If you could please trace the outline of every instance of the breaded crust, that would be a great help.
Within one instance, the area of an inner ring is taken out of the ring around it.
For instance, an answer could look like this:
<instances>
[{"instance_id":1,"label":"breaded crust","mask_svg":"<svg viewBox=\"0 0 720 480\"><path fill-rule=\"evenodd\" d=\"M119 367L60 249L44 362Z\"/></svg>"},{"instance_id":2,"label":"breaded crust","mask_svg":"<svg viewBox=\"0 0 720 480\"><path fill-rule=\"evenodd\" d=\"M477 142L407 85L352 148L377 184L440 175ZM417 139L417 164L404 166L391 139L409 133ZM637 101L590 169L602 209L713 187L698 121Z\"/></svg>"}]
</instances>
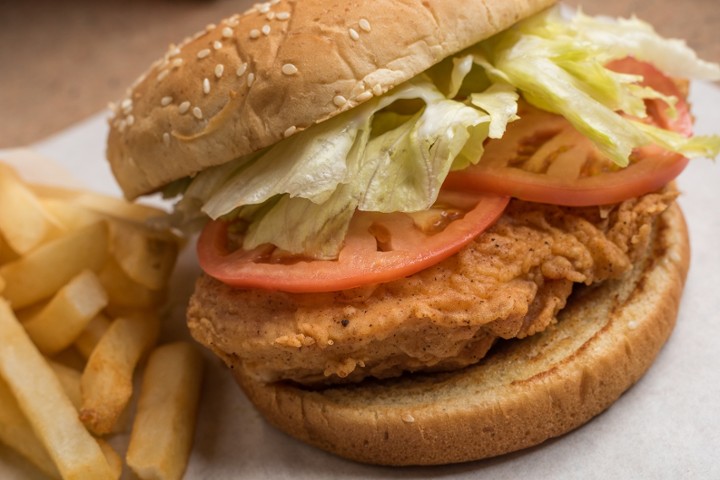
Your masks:
<instances>
[{"instance_id":1,"label":"breaded crust","mask_svg":"<svg viewBox=\"0 0 720 480\"><path fill-rule=\"evenodd\" d=\"M406 372L455 370L479 362L498 337L507 339L535 334L554 322L576 282L588 285L623 276L647 248L655 218L673 202L675 192L660 192L633 199L611 207L565 208L513 200L500 219L457 254L419 273L383 284L367 286L349 291L299 294L255 289L234 289L204 274L199 278L186 315L192 336L219 356L228 365L242 363L246 373L263 382L287 380L306 385L358 382L367 377L390 378Z\"/></svg>"},{"instance_id":2,"label":"breaded crust","mask_svg":"<svg viewBox=\"0 0 720 480\"><path fill-rule=\"evenodd\" d=\"M453 373L408 375L397 379L318 389L303 388L285 383L266 384L254 381L237 366L233 372L249 398L273 425L299 439L335 454L361 462L391 465L441 464L468 461L494 456L532 446L576 428L607 408L647 370L672 331L689 263L689 244L684 219L678 206L674 205L660 217L654 230L652 246L636 263L631 273L621 280L613 280L579 291L560 315L560 321L541 333L525 339L507 342L479 364Z\"/></svg>"}]
</instances>

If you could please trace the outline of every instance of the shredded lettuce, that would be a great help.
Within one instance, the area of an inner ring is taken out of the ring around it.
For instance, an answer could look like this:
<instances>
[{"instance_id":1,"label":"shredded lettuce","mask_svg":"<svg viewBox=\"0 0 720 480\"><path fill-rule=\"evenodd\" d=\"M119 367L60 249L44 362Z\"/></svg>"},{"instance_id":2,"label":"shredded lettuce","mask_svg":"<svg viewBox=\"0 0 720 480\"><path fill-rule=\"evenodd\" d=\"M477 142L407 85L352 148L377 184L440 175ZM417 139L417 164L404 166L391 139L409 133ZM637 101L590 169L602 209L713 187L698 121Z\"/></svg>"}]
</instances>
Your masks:
<instances>
[{"instance_id":1,"label":"shredded lettuce","mask_svg":"<svg viewBox=\"0 0 720 480\"><path fill-rule=\"evenodd\" d=\"M517 119L519 95L537 107L563 115L619 166L627 165L633 148L653 143L690 157L715 157L720 151L720 137L687 137L619 115L618 110L640 119L646 116L644 99L662 98L673 108L676 99L637 84L641 77L614 72L605 67L608 62L629 56L651 63L669 75L714 80L720 79L720 66L700 60L682 41L661 38L649 25L636 19L612 20L593 18L578 12L568 17L558 7L531 17L445 61L383 95L299 133L262 151L204 171L192 179L175 211L189 220L205 213L211 217L236 216L245 219L249 225L243 241L246 249L270 242L289 253L324 259L336 258L354 211L409 212L425 210L434 203L448 171L461 169L481 160L487 138L502 138L508 123Z\"/></svg>"}]
</instances>

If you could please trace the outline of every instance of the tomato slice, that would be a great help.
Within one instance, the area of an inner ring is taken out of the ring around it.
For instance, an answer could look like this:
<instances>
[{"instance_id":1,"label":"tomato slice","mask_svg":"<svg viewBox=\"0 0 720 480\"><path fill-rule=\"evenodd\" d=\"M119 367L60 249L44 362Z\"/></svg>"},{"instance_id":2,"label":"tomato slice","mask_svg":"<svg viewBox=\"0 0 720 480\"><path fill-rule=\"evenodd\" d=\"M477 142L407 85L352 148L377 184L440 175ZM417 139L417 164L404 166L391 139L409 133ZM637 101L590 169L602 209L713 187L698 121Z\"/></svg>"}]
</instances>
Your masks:
<instances>
[{"instance_id":1,"label":"tomato slice","mask_svg":"<svg viewBox=\"0 0 720 480\"><path fill-rule=\"evenodd\" d=\"M657 190L680 174L689 161L682 156L651 145L637 149L631 155L629 167L621 168L603 156L591 141L578 132L561 116L546 112L521 103L520 120L511 123L502 139L488 142L483 158L478 164L461 171L451 173L444 184L451 188L476 190L511 196L529 201L569 206L583 206L611 204ZM656 99L646 101L649 120L658 126L688 135L692 134L692 119L684 96L674 81L649 64L629 58L612 63L608 66L616 71L644 75L643 83L666 95L677 97L676 117L671 117L664 101Z\"/></svg>"},{"instance_id":2,"label":"tomato slice","mask_svg":"<svg viewBox=\"0 0 720 480\"><path fill-rule=\"evenodd\" d=\"M677 114L673 117L670 110L665 102L659 99L646 100L646 107L649 117L654 120L655 124L665 129L681 133L688 137L692 136L693 128L693 123L688 104L685 99L686 93L681 91L677 82L665 75L649 63L639 61L629 57L624 59L614 61L608 64L608 68L617 72L639 75L643 76L644 80L642 84L648 86L665 95L673 96L678 99L675 108Z\"/></svg>"},{"instance_id":3,"label":"tomato slice","mask_svg":"<svg viewBox=\"0 0 720 480\"><path fill-rule=\"evenodd\" d=\"M207 274L231 286L295 292L325 292L343 290L370 284L387 282L410 275L433 265L457 252L498 219L509 202L509 198L495 195L443 190L433 208L417 214L357 212L353 218L342 249L337 260L316 260L274 256L272 246L262 246L250 251L240 250L230 251L228 244L228 222L211 221L204 228L199 238L197 248L200 265Z\"/></svg>"}]
</instances>

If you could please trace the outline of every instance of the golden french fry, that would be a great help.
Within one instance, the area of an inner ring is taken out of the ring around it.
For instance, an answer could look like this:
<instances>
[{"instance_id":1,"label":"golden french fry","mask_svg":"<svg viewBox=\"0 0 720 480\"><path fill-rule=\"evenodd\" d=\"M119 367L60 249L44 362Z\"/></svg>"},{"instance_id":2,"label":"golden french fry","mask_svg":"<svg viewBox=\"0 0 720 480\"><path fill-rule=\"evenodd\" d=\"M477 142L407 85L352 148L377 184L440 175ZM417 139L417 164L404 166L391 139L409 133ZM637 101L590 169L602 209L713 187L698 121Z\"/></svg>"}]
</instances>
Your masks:
<instances>
[{"instance_id":1,"label":"golden french fry","mask_svg":"<svg viewBox=\"0 0 720 480\"><path fill-rule=\"evenodd\" d=\"M44 183L28 183L28 188L39 197L47 199L56 199L69 202L74 202L74 200L82 194L82 191L78 189L46 184Z\"/></svg>"},{"instance_id":2,"label":"golden french fry","mask_svg":"<svg viewBox=\"0 0 720 480\"><path fill-rule=\"evenodd\" d=\"M64 479L111 479L115 477L98 443L88 432L79 421L76 410L64 392L58 379L43 357L32 343L5 300L0 299L0 374L4 377L20 408L57 467Z\"/></svg>"},{"instance_id":3,"label":"golden french fry","mask_svg":"<svg viewBox=\"0 0 720 480\"><path fill-rule=\"evenodd\" d=\"M114 426L126 407L132 395L132 381L135 368L142 356L149 351L156 342L160 326L160 319L156 314L119 318L114 321L93 351L82 374L81 389L83 399L80 418L90 431L98 435L103 435L112 431Z\"/></svg>"},{"instance_id":4,"label":"golden french fry","mask_svg":"<svg viewBox=\"0 0 720 480\"><path fill-rule=\"evenodd\" d=\"M149 358L145 371L126 459L129 466L140 478L151 478L161 480L180 479L186 467L193 441L202 376L203 363L201 355L194 346L186 342L178 342L161 346L154 350Z\"/></svg>"},{"instance_id":5,"label":"golden french fry","mask_svg":"<svg viewBox=\"0 0 720 480\"><path fill-rule=\"evenodd\" d=\"M38 312L23 321L23 325L29 335L36 345L44 354L51 355L57 353L71 345L95 316L108 304L108 297L96 274L89 270L85 270L76 276L66 285L57 292L47 305Z\"/></svg>"},{"instance_id":6,"label":"golden french fry","mask_svg":"<svg viewBox=\"0 0 720 480\"><path fill-rule=\"evenodd\" d=\"M75 200L75 203L104 214L123 219L132 220L141 223L165 214L163 210L150 206L137 203L131 203L123 199L102 195L87 191L83 191Z\"/></svg>"},{"instance_id":7,"label":"golden french fry","mask_svg":"<svg viewBox=\"0 0 720 480\"><path fill-rule=\"evenodd\" d=\"M63 364L49 360L48 363L56 375L61 384L66 395L76 409L79 410L82 402L80 384L81 376L81 372Z\"/></svg>"},{"instance_id":8,"label":"golden french fry","mask_svg":"<svg viewBox=\"0 0 720 480\"><path fill-rule=\"evenodd\" d=\"M4 380L0 377L0 441L25 457L47 475L53 478L59 478L60 475L53 461L33 431L30 425Z\"/></svg>"},{"instance_id":9,"label":"golden french fry","mask_svg":"<svg viewBox=\"0 0 720 480\"><path fill-rule=\"evenodd\" d=\"M9 300L15 309L22 308L49 297L83 270L100 271L107 257L108 231L106 222L97 222L44 244L27 255L0 267L0 274L7 283L2 295Z\"/></svg>"},{"instance_id":10,"label":"golden french fry","mask_svg":"<svg viewBox=\"0 0 720 480\"><path fill-rule=\"evenodd\" d=\"M46 238L51 231L57 228L57 224L45 210L38 199L22 182L10 167L0 164L0 233L13 251L19 254L24 254L34 249Z\"/></svg>"},{"instance_id":11,"label":"golden french fry","mask_svg":"<svg viewBox=\"0 0 720 480\"><path fill-rule=\"evenodd\" d=\"M7 243L2 234L0 232L0 265L17 259L20 256L15 252L12 249Z\"/></svg>"},{"instance_id":12,"label":"golden french fry","mask_svg":"<svg viewBox=\"0 0 720 480\"><path fill-rule=\"evenodd\" d=\"M123 199L88 191L48 185L33 184L29 186L30 190L39 196L48 199L55 199L70 202L78 206L84 207L96 212L118 218L141 222L164 215L164 211L155 207L138 203L131 203Z\"/></svg>"},{"instance_id":13,"label":"golden french fry","mask_svg":"<svg viewBox=\"0 0 720 480\"><path fill-rule=\"evenodd\" d=\"M75 204L70 201L63 200L55 198L41 198L41 202L45 208L66 231L75 230L99 221L103 219L103 215L90 209Z\"/></svg>"},{"instance_id":14,"label":"golden french fry","mask_svg":"<svg viewBox=\"0 0 720 480\"><path fill-rule=\"evenodd\" d=\"M118 264L111 256L99 273L99 278L102 285L109 297L109 302L112 307L124 307L145 309L159 306L163 301L165 297L165 292L161 290L151 290L133 281L127 275Z\"/></svg>"},{"instance_id":15,"label":"golden french fry","mask_svg":"<svg viewBox=\"0 0 720 480\"><path fill-rule=\"evenodd\" d=\"M89 358L100 339L108 329L111 323L110 319L102 314L98 314L88 324L75 341L74 346L85 359Z\"/></svg>"},{"instance_id":16,"label":"golden french fry","mask_svg":"<svg viewBox=\"0 0 720 480\"><path fill-rule=\"evenodd\" d=\"M104 454L112 472L113 472L114 478L118 478L122 475L123 463L122 458L108 442L103 439L99 438L97 440Z\"/></svg>"},{"instance_id":17,"label":"golden french fry","mask_svg":"<svg viewBox=\"0 0 720 480\"><path fill-rule=\"evenodd\" d=\"M110 243L110 251L123 271L135 282L151 290L159 290L165 286L175 264L179 246L177 237L167 232L157 231L141 224L121 221L109 221Z\"/></svg>"}]
</instances>

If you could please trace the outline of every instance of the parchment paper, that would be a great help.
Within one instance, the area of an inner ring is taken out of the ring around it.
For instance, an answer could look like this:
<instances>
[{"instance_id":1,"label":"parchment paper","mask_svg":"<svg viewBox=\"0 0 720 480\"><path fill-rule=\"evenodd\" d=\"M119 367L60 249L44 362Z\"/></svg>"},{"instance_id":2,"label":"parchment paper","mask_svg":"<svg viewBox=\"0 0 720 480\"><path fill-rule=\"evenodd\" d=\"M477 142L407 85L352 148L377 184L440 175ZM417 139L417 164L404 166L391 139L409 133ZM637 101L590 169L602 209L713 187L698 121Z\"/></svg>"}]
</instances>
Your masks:
<instances>
[{"instance_id":1,"label":"parchment paper","mask_svg":"<svg viewBox=\"0 0 720 480\"><path fill-rule=\"evenodd\" d=\"M689 224L692 244L692 263L675 332L645 377L605 412L578 430L534 448L488 460L446 467L400 468L380 468L351 463L297 442L267 425L256 413L219 363L209 356L202 405L193 454L185 477L189 479L309 479L414 478L571 479L643 478L654 479L720 479L720 357L717 346L720 331L720 166L706 160L693 160L678 182L683 193L680 200ZM99 114L31 148L50 158L88 188L115 194L119 192L103 159L106 130L105 113ZM172 336L185 336L184 307L198 269L190 248L181 257L174 279L169 331ZM720 89L713 84L695 83L690 97L697 115L697 133L720 133ZM0 450L0 478L12 479L41 478L21 459L2 446ZM16 156L18 152L0 151L0 158ZM63 183L74 180L53 174L51 180L61 178Z\"/></svg>"}]
</instances>

